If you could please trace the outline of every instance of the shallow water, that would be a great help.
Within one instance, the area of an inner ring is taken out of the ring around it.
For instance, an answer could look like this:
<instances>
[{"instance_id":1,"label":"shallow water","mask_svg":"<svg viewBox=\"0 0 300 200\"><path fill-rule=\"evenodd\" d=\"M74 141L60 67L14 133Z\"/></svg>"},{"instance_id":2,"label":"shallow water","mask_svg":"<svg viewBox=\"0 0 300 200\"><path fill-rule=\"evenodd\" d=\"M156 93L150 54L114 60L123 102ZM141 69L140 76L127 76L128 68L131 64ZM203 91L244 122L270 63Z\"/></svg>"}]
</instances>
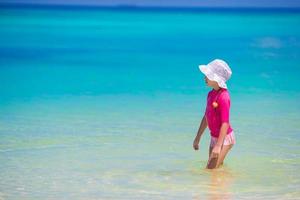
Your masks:
<instances>
[{"instance_id":1,"label":"shallow water","mask_svg":"<svg viewBox=\"0 0 300 200\"><path fill-rule=\"evenodd\" d=\"M0 199L299 199L300 139L299 91L300 13L222 12L218 13L200 12L157 12L126 10L75 10L36 8L1 8L0 29L2 33L1 41L0 92ZM208 62L217 56L229 60L234 74L228 83L231 97L231 123L236 135L237 143L229 154L222 168L212 171L204 169L207 161L209 133L205 132L198 151L192 150L192 143L205 108L205 98L208 90L196 65Z\"/></svg>"}]
</instances>

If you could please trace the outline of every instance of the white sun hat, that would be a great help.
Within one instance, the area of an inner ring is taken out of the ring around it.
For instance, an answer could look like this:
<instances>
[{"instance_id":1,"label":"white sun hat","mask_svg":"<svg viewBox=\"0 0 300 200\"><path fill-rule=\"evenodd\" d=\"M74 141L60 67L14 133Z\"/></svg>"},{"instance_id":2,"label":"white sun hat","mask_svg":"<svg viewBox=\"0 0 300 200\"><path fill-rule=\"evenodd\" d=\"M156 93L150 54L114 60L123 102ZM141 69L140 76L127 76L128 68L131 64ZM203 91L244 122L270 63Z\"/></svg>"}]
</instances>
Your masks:
<instances>
[{"instance_id":1,"label":"white sun hat","mask_svg":"<svg viewBox=\"0 0 300 200\"><path fill-rule=\"evenodd\" d=\"M227 63L223 60L219 59L215 59L206 65L199 65L199 68L201 72L205 75L206 75L209 80L215 81L218 83L219 87L227 89L226 81L229 80L232 74L232 72L230 68Z\"/></svg>"}]
</instances>

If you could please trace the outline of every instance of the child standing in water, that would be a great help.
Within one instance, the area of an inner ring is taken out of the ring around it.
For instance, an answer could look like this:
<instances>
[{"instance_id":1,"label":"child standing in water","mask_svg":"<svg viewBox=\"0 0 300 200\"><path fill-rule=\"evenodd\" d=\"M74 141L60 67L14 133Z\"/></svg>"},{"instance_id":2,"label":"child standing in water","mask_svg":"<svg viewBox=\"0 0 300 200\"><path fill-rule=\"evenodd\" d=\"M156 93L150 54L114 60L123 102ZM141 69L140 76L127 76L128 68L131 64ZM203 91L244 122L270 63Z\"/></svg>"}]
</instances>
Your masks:
<instances>
[{"instance_id":1,"label":"child standing in water","mask_svg":"<svg viewBox=\"0 0 300 200\"><path fill-rule=\"evenodd\" d=\"M211 137L209 149L209 157L207 165L207 168L211 169L216 168L223 164L223 162L227 154L235 143L235 139L233 130L230 124L229 118L230 110L230 98L226 83L226 81L230 79L232 72L230 68L226 62L220 59L216 59L206 65L199 65L199 69L205 76L204 78L207 85L213 88L207 95L207 99L206 110L202 120L196 136L193 143L193 148L198 151L199 147L199 143L202 135L207 126L209 127Z\"/></svg>"}]
</instances>

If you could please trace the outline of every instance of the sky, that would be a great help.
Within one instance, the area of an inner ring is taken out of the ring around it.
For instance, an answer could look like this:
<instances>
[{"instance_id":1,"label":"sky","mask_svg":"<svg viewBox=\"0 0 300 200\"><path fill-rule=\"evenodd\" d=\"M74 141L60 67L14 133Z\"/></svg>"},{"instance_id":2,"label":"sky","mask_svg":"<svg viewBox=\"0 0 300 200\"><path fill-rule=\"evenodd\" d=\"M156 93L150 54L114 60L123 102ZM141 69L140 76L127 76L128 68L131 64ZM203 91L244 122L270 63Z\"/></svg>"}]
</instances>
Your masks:
<instances>
[{"instance_id":1,"label":"sky","mask_svg":"<svg viewBox=\"0 0 300 200\"><path fill-rule=\"evenodd\" d=\"M168 7L230 7L260 7L267 8L271 7L280 8L300 8L300 0L0 0L0 5L1 3L10 4L21 4L19 3L26 4L43 4L74 5L87 5L110 6L117 6L121 5L130 6L141 6L145 7L149 6Z\"/></svg>"}]
</instances>

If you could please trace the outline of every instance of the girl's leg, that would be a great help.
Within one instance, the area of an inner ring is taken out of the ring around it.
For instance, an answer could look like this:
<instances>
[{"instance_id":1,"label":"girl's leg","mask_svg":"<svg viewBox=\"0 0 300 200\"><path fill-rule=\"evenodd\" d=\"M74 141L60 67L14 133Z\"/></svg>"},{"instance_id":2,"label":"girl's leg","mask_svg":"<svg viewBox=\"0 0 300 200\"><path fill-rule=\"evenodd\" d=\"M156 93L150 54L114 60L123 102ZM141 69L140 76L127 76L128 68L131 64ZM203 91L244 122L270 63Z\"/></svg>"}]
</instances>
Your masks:
<instances>
[{"instance_id":1,"label":"girl's leg","mask_svg":"<svg viewBox=\"0 0 300 200\"><path fill-rule=\"evenodd\" d=\"M216 168L223 164L223 162L227 154L232 147L234 145L230 144L232 145L223 145L220 153L218 157L218 161L217 162ZM209 158L210 160L210 158L212 151L213 147L209 147ZM208 161L209 163L209 159Z\"/></svg>"},{"instance_id":2,"label":"girl's leg","mask_svg":"<svg viewBox=\"0 0 300 200\"><path fill-rule=\"evenodd\" d=\"M210 158L213 148L210 146L209 147L209 158Z\"/></svg>"},{"instance_id":3,"label":"girl's leg","mask_svg":"<svg viewBox=\"0 0 300 200\"><path fill-rule=\"evenodd\" d=\"M207 168L209 168L210 160L211 155L213 148L214 147L209 146L209 152L208 161L206 167Z\"/></svg>"},{"instance_id":4,"label":"girl's leg","mask_svg":"<svg viewBox=\"0 0 300 200\"><path fill-rule=\"evenodd\" d=\"M229 145L223 145L220 153L218 157L217 165L216 168L223 164L223 162L227 154L230 150L232 148L233 144Z\"/></svg>"}]
</instances>

